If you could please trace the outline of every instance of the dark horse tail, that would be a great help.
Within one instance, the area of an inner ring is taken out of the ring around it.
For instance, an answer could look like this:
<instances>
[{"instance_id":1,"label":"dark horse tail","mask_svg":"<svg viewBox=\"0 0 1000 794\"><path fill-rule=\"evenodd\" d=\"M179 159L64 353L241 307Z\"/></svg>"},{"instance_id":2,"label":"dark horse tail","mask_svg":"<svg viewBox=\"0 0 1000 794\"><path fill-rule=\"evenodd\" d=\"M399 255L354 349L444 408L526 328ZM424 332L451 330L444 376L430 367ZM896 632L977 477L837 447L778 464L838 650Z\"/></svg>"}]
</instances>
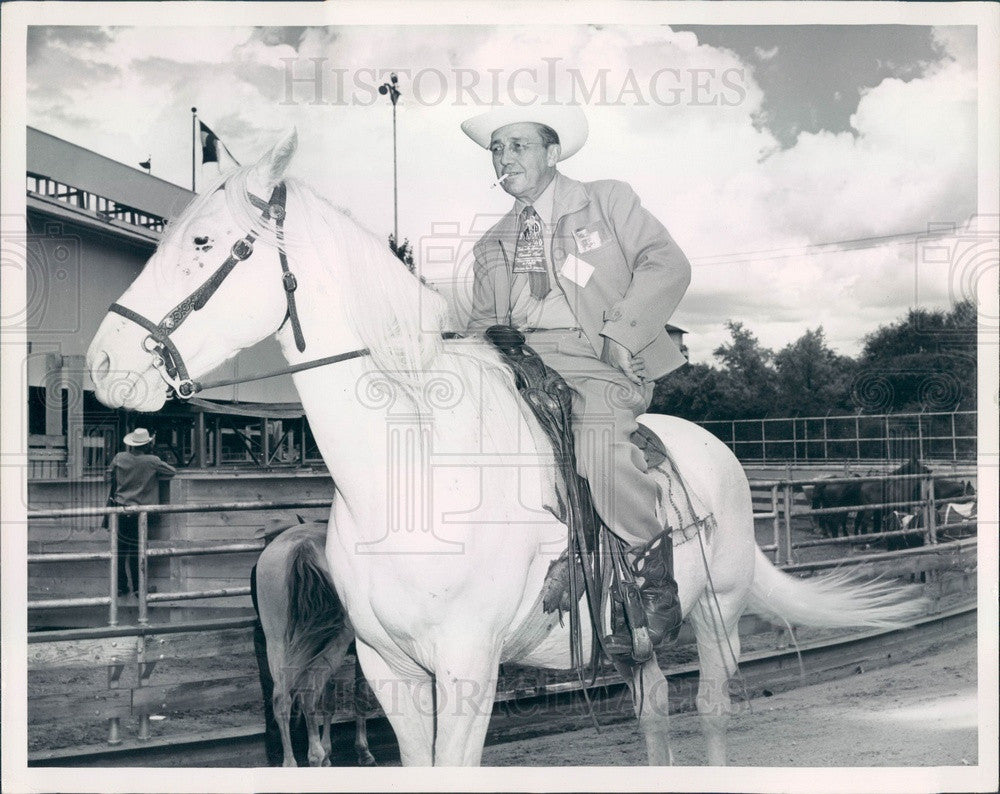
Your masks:
<instances>
[{"instance_id":1,"label":"dark horse tail","mask_svg":"<svg viewBox=\"0 0 1000 794\"><path fill-rule=\"evenodd\" d=\"M286 632L286 662L291 673L291 691L300 691L309 686L308 676L320 661L326 649L344 632L346 618L343 606L334 588L325 562L323 544L311 537L294 547L289 560L287 583L288 601L288 616Z\"/></svg>"}]
</instances>

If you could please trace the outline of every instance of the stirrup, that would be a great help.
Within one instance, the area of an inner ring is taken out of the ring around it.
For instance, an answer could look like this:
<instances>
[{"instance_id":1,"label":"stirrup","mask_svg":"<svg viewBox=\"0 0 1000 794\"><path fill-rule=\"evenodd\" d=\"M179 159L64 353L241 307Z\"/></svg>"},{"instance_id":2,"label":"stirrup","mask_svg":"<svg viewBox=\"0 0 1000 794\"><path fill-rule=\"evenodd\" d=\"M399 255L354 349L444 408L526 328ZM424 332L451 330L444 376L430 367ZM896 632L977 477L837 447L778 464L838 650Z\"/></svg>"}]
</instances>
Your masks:
<instances>
[{"instance_id":1,"label":"stirrup","mask_svg":"<svg viewBox=\"0 0 1000 794\"><path fill-rule=\"evenodd\" d=\"M613 657L629 657L633 661L641 664L652 658L654 651L653 639L649 630L648 621L640 592L634 581L623 581L612 587L611 622L611 633L602 637L602 644L606 652Z\"/></svg>"}]
</instances>

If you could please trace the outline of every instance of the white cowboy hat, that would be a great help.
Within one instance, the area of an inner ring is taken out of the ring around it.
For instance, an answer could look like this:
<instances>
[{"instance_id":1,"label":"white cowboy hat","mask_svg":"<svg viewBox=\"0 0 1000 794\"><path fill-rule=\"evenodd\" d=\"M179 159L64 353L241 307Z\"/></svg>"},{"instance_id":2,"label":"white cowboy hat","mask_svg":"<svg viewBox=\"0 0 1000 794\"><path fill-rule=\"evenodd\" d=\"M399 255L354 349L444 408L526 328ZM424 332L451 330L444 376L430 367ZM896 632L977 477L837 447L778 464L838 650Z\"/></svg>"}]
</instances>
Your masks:
<instances>
[{"instance_id":1,"label":"white cowboy hat","mask_svg":"<svg viewBox=\"0 0 1000 794\"><path fill-rule=\"evenodd\" d=\"M581 108L576 105L548 105L539 103L523 107L517 106L494 106L491 110L468 119L461 124L462 130L476 143L487 150L490 145L492 133L501 127L511 124L525 122L533 122L543 124L553 129L559 135L561 148L560 161L568 158L581 149L587 139L589 130L587 119Z\"/></svg>"},{"instance_id":2,"label":"white cowboy hat","mask_svg":"<svg viewBox=\"0 0 1000 794\"><path fill-rule=\"evenodd\" d=\"M151 442L155 439L155 434L151 436L147 429L143 428L137 428L123 438L123 443L128 446L143 446Z\"/></svg>"}]
</instances>

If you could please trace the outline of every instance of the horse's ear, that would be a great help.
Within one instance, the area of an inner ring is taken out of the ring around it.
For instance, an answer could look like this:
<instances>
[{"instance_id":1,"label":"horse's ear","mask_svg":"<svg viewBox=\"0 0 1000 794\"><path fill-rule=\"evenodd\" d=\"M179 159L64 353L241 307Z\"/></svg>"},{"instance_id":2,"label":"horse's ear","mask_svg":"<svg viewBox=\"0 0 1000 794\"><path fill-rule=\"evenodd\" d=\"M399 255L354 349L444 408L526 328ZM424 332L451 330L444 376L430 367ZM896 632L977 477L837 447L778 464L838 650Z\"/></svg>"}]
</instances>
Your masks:
<instances>
[{"instance_id":1,"label":"horse's ear","mask_svg":"<svg viewBox=\"0 0 1000 794\"><path fill-rule=\"evenodd\" d=\"M255 167L255 175L265 188L271 188L282 179L295 153L297 146L297 132L294 127L270 149L258 162Z\"/></svg>"}]
</instances>

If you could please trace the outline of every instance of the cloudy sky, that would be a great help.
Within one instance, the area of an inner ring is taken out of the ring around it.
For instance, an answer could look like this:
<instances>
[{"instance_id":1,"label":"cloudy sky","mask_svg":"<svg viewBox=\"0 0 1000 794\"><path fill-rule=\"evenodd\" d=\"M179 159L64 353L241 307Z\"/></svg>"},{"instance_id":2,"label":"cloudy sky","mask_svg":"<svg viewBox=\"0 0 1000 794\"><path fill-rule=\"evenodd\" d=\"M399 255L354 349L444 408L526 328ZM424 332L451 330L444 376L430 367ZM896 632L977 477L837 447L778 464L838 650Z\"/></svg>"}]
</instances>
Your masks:
<instances>
[{"instance_id":1,"label":"cloudy sky","mask_svg":"<svg viewBox=\"0 0 1000 794\"><path fill-rule=\"evenodd\" d=\"M488 186L493 177L488 156L460 133L459 123L491 102L529 101L534 92L583 102L592 128L586 147L560 167L577 180L612 178L628 181L693 262L693 282L672 321L687 330L692 361L712 361L711 351L726 338L725 319L741 320L775 349L821 324L837 351L854 355L864 334L902 315L909 306L944 307L962 292L964 275L955 263L961 239L923 241L921 232L965 225L977 211L976 31L974 27L876 26L563 26L555 27L446 26L254 27L35 27L28 29L28 124L133 166L151 155L153 174L190 188L192 106L243 164L258 156L285 128L298 127L301 148L292 169L380 235L392 231L392 106L375 90L392 69L399 73L399 232L414 243L424 275L454 294L458 312L467 301L470 247L479 231L508 209L510 198ZM206 181L217 173L211 163L201 172Z\"/></svg>"}]
</instances>

